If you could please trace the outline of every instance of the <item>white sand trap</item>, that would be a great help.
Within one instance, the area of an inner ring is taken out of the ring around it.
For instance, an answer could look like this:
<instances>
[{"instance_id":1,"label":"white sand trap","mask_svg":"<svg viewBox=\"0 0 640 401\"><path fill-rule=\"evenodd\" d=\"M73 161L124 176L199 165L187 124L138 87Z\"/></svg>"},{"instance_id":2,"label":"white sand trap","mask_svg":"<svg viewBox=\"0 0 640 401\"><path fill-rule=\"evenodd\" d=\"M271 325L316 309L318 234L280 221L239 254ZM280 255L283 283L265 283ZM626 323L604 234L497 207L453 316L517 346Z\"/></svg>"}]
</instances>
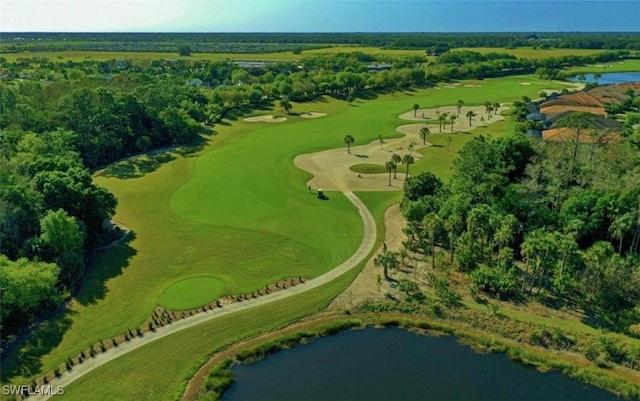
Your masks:
<instances>
[{"instance_id":1,"label":"white sand trap","mask_svg":"<svg viewBox=\"0 0 640 401\"><path fill-rule=\"evenodd\" d=\"M471 88L477 88L482 87L482 85L476 84L465 84L464 87Z\"/></svg>"},{"instance_id":2,"label":"white sand trap","mask_svg":"<svg viewBox=\"0 0 640 401\"><path fill-rule=\"evenodd\" d=\"M314 112L308 112L300 114L300 117L310 119L323 117L327 115L326 113Z\"/></svg>"},{"instance_id":3,"label":"white sand trap","mask_svg":"<svg viewBox=\"0 0 640 401\"><path fill-rule=\"evenodd\" d=\"M275 117L272 115L261 115L257 116L249 117L243 119L244 121L249 122L263 122L276 123L280 123L286 121L286 117Z\"/></svg>"},{"instance_id":4,"label":"white sand trap","mask_svg":"<svg viewBox=\"0 0 640 401\"><path fill-rule=\"evenodd\" d=\"M455 88L455 86L451 85L444 85L441 87L446 88Z\"/></svg>"},{"instance_id":5,"label":"white sand trap","mask_svg":"<svg viewBox=\"0 0 640 401\"><path fill-rule=\"evenodd\" d=\"M393 153L403 156L409 153L417 160L423 157L417 150L429 145L429 138L459 132L467 132L481 126L485 126L504 119L503 115L494 115L491 119L487 118L484 106L463 106L460 117L455 121L452 131L450 122L440 130L439 124L424 124L425 120L421 116L423 112L430 118L436 119L437 112L455 114L457 106L446 106L435 109L420 109L414 114L412 109L399 117L416 122L398 126L396 130L406 135L399 138L385 139L382 145L378 140L351 147L351 153L347 153L347 149L343 146L338 148L315 153L299 155L295 157L293 164L315 176L306 184L314 188L322 188L326 190L355 191L378 191L401 190L405 179L404 166L399 167L396 178L392 178L390 186L388 173L374 174L367 174L351 171L349 167L356 164L367 163L384 165L390 158ZM431 130L426 145L419 135L420 129L426 126ZM471 125L465 115L469 111L473 111L477 114ZM508 106L504 105L500 107L501 112L506 110ZM481 117L485 117L485 121L481 122ZM414 123L421 120L423 123ZM409 150L410 146L414 149Z\"/></svg>"},{"instance_id":6,"label":"white sand trap","mask_svg":"<svg viewBox=\"0 0 640 401\"><path fill-rule=\"evenodd\" d=\"M528 86L532 84L529 82L520 82L519 85L521 85Z\"/></svg>"}]
</instances>

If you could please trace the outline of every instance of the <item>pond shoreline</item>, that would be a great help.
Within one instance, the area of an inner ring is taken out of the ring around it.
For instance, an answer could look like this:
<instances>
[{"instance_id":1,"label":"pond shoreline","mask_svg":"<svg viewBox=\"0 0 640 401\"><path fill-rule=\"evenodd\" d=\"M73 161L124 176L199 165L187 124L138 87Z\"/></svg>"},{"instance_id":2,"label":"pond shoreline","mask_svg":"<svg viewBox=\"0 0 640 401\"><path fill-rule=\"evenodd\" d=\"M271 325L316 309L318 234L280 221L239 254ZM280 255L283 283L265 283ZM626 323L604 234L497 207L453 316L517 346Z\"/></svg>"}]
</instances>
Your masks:
<instances>
[{"instance_id":1,"label":"pond shoreline","mask_svg":"<svg viewBox=\"0 0 640 401\"><path fill-rule=\"evenodd\" d=\"M225 385L220 393L207 392L218 400L234 380L229 368L234 364L258 361L267 355L284 348L290 348L299 343L307 342L311 339L349 329L357 329L369 326L380 327L396 327L429 335L451 335L478 352L497 352L505 354L509 359L534 367L540 371L556 370L570 377L619 395L633 399L640 396L640 382L630 384L619 369L606 369L593 365L580 354L547 349L542 347L535 347L476 329L466 323L403 313L390 312L384 313L322 314L240 344L235 345L213 356L206 364L201 367L189 383L181 400L197 400L200 393L205 392L206 383L215 382L217 376L231 378Z\"/></svg>"}]
</instances>

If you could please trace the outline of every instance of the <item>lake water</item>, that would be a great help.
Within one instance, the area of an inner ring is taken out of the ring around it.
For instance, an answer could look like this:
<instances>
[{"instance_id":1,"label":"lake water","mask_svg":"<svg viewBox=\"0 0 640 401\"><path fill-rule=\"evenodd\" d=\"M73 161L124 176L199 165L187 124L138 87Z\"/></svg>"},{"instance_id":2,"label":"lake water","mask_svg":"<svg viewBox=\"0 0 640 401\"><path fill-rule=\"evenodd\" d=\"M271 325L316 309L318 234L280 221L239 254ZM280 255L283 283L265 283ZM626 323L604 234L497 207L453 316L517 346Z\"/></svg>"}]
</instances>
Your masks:
<instances>
[{"instance_id":1,"label":"lake water","mask_svg":"<svg viewBox=\"0 0 640 401\"><path fill-rule=\"evenodd\" d=\"M504 354L479 354L448 336L439 337L425 336L395 328L379 329L367 328L322 338L296 348L277 352L252 365L239 365L233 368L235 382L223 396L222 401L276 400L280 401L345 400L387 401L392 400L468 400L481 401L518 400L545 401L549 400L604 401L621 399L608 392L587 385L556 372L542 373L510 360Z\"/></svg>"},{"instance_id":2,"label":"lake water","mask_svg":"<svg viewBox=\"0 0 640 401\"><path fill-rule=\"evenodd\" d=\"M602 73L600 78L598 81L599 85L616 84L627 82L633 82L640 81L640 72L619 72L617 73ZM587 82L595 82L593 74L584 74ZM572 81L578 82L578 80L575 76L569 79Z\"/></svg>"}]
</instances>

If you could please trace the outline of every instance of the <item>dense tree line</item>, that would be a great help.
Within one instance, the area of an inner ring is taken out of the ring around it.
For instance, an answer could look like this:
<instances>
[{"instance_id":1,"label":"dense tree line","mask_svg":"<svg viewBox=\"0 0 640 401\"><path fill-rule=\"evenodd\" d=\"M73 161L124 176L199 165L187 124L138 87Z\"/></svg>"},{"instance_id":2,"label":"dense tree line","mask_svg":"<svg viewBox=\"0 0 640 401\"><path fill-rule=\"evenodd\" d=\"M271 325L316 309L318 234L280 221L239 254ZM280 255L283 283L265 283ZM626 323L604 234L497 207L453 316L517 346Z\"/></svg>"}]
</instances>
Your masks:
<instances>
[{"instance_id":1,"label":"dense tree line","mask_svg":"<svg viewBox=\"0 0 640 401\"><path fill-rule=\"evenodd\" d=\"M62 129L35 134L13 130L3 130L0 134L1 162L0 185L0 287L2 292L0 325L5 329L29 323L35 316L53 307L80 284L84 276L86 252L96 246L105 230L104 224L115 212L116 198L105 189L95 185L79 154L73 147L76 133Z\"/></svg>"},{"instance_id":2,"label":"dense tree line","mask_svg":"<svg viewBox=\"0 0 640 401\"><path fill-rule=\"evenodd\" d=\"M640 50L640 38L634 33L547 33L329 33L8 33L4 33L2 51L40 51L95 50L111 51L118 50L145 51L176 51L179 45L186 44L192 47L195 51L210 52L235 52L246 53L253 52L286 51L298 48L302 49L339 44L407 49L423 49L436 55L444 49L451 49L461 47L507 47L512 48L526 46L545 48L562 48L620 50Z\"/></svg>"},{"instance_id":3,"label":"dense tree line","mask_svg":"<svg viewBox=\"0 0 640 401\"><path fill-rule=\"evenodd\" d=\"M474 138L461 151L454 164L454 172L450 182L444 184L432 174L423 174L407 179L401 208L409 221L409 248L433 254L436 245L446 250L448 260L460 270L469 273L473 283L473 290L504 298L528 297L533 295L550 296L570 304L574 303L598 313L599 318L624 331L639 319L637 307L640 303L640 159L637 148L626 141L604 141L597 144L555 143L537 143L519 135L491 141L481 137Z\"/></svg>"}]
</instances>

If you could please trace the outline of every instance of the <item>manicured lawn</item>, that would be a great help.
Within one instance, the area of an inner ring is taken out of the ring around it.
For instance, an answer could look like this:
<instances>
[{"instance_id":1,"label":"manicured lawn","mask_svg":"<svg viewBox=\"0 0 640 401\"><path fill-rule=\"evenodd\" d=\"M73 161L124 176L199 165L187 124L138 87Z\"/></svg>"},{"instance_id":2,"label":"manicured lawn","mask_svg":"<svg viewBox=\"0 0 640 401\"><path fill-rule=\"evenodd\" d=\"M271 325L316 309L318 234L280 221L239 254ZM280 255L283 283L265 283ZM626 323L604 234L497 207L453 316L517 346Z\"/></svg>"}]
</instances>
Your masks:
<instances>
[{"instance_id":1,"label":"manicured lawn","mask_svg":"<svg viewBox=\"0 0 640 401\"><path fill-rule=\"evenodd\" d=\"M506 120L496 122L486 127L478 127L467 132L452 132L433 133L428 136L428 141L434 145L424 148L419 149L418 152L422 154L423 158L417 160L415 164L411 166L411 173L415 175L421 172L431 172L446 181L451 176L452 172L453 161L459 151L464 145L475 137L484 136L488 138L497 138L512 134L514 124L511 117L508 115Z\"/></svg>"},{"instance_id":2,"label":"manicured lawn","mask_svg":"<svg viewBox=\"0 0 640 401\"><path fill-rule=\"evenodd\" d=\"M384 165L371 163L363 163L361 164L356 164L349 167L350 170L358 173L371 174L384 173L386 172L386 168Z\"/></svg>"},{"instance_id":3,"label":"manicured lawn","mask_svg":"<svg viewBox=\"0 0 640 401\"><path fill-rule=\"evenodd\" d=\"M195 277L188 277L180 280L166 288L161 294L158 303L164 307L173 310L185 310L199 307L209 302L213 299L219 298L224 293L224 284L218 279L212 276L197 276Z\"/></svg>"},{"instance_id":4,"label":"manicured lawn","mask_svg":"<svg viewBox=\"0 0 640 401\"><path fill-rule=\"evenodd\" d=\"M381 95L372 100L358 100L350 107L346 102L329 98L293 106L293 113L312 111L328 113L326 117L311 120L291 115L281 124L249 123L238 120L214 127L217 133L209 138L210 144L196 154L163 154L122 162L95 178L96 182L112 191L120 201L115 219L134 231L129 240L108 251L96 262L82 290L65 315L50 322L46 329L34 331L29 342L3 364L3 377L15 382L21 382L53 368L89 345L139 326L163 299L163 293L185 277L206 275L222 281L225 295L251 292L281 278L302 276L308 278L322 274L347 258L357 247L361 239L362 224L354 207L340 193L328 193L329 202L318 201L306 188L307 174L294 167L292 160L297 154L344 146L343 139L347 133L354 136L356 145L376 140L381 133L384 138L397 137L396 126L407 123L397 117L417 103L422 107L453 104L460 98L468 105L490 102L509 102L525 95L533 97L543 88L564 87L530 76L467 81L453 89L424 89ZM439 154L441 166L448 166L462 143L462 138L451 145L450 153ZM169 299L186 298L188 292L177 285L177 291ZM411 167L413 173L420 170L420 163L434 163L427 150L425 160ZM218 295L212 290L210 302Z\"/></svg>"},{"instance_id":5,"label":"manicured lawn","mask_svg":"<svg viewBox=\"0 0 640 401\"><path fill-rule=\"evenodd\" d=\"M606 63L601 63L592 65L572 67L565 70L564 71L570 74L589 73L593 73L598 72L602 73L623 72L635 72L640 71L640 59L629 59L625 60Z\"/></svg>"},{"instance_id":6,"label":"manicured lawn","mask_svg":"<svg viewBox=\"0 0 640 401\"><path fill-rule=\"evenodd\" d=\"M175 334L136 350L101 367L81 378L65 389L65 400L84 400L90 393L94 399L107 400L175 400L181 394L187 381L213 352L236 342L285 325L292 321L320 310L330 303L333 298L347 287L358 274L360 269L356 269L321 287L289 299L224 317ZM388 206L399 201L399 193L364 193L357 193L372 213L378 225L378 233L377 248L381 244L384 233L382 224L384 212ZM118 386L113 386L112 379L118 377Z\"/></svg>"},{"instance_id":7,"label":"manicured lawn","mask_svg":"<svg viewBox=\"0 0 640 401\"><path fill-rule=\"evenodd\" d=\"M553 57L560 57L570 55L583 56L588 55L592 55L604 52L606 50L594 49L567 49L563 48L557 49L553 48L549 49L534 49L531 47L521 47L513 49L485 47L479 48L460 48L454 49L454 51L461 50L474 51L482 54L493 53L504 53L511 54L519 58L537 59L541 59Z\"/></svg>"}]
</instances>

